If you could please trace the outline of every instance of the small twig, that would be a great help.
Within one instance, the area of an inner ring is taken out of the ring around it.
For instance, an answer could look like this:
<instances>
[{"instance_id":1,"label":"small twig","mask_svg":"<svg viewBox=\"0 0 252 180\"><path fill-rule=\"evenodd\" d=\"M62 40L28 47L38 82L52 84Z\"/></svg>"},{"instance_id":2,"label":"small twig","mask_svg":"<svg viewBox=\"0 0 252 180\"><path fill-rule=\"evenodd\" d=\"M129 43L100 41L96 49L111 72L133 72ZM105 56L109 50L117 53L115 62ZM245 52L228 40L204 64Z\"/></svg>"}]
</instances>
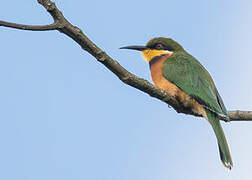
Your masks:
<instances>
[{"instance_id":1,"label":"small twig","mask_svg":"<svg viewBox=\"0 0 252 180\"><path fill-rule=\"evenodd\" d=\"M18 29L24 30L37 31L43 31L56 30L58 26L58 24L56 20L53 24L47 25L26 25L13 23L4 21L0 21L0 26L8 27Z\"/></svg>"},{"instance_id":2,"label":"small twig","mask_svg":"<svg viewBox=\"0 0 252 180\"><path fill-rule=\"evenodd\" d=\"M192 114L190 115L201 116L195 113L190 109L186 108L181 104L173 97L169 95L166 91L161 90L150 83L148 81L138 77L131 73L121 66L118 62L114 60L103 51L90 40L88 38L78 27L74 26L69 22L65 18L61 12L51 0L37 0L50 14L54 20L54 23L50 25L40 26L33 26L23 25L11 23L0 21L0 26L10 27L18 29L40 31L53 30L57 30L63 33L78 43L81 47L81 48L85 50L97 59L101 63L105 66L119 78L123 82L150 95L152 97L159 99L164 102L171 106L179 113ZM252 111L229 111L229 116L231 121L252 121ZM222 120L226 120L222 117L218 117Z\"/></svg>"}]
</instances>

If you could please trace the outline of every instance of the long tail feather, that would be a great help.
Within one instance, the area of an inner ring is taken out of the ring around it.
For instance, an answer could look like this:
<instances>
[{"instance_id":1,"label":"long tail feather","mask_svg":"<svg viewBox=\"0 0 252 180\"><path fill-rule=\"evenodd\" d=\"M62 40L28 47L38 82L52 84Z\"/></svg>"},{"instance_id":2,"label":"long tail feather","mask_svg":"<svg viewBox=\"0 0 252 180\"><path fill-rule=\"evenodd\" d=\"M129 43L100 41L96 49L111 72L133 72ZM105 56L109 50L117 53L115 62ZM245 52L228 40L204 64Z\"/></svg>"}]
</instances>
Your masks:
<instances>
[{"instance_id":1,"label":"long tail feather","mask_svg":"<svg viewBox=\"0 0 252 180\"><path fill-rule=\"evenodd\" d=\"M231 156L227 142L222 128L219 120L214 113L206 109L206 114L208 119L207 120L209 121L213 128L216 136L217 138L219 149L220 157L224 166L230 169L231 169L233 165Z\"/></svg>"}]
</instances>

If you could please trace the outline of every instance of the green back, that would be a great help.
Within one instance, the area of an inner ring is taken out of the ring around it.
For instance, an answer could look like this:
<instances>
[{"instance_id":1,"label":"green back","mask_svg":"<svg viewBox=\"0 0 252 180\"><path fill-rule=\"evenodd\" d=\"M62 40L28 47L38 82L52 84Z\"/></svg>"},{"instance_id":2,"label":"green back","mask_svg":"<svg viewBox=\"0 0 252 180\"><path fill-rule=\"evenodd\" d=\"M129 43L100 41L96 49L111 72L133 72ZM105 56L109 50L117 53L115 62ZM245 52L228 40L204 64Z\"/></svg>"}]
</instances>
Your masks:
<instances>
[{"instance_id":1,"label":"green back","mask_svg":"<svg viewBox=\"0 0 252 180\"><path fill-rule=\"evenodd\" d=\"M210 75L204 67L192 56L183 50L175 51L171 57L164 62L163 71L163 76L168 80L173 83L181 89L190 96L197 100L197 101L208 109L222 116L227 118L227 111L219 94Z\"/></svg>"}]
</instances>

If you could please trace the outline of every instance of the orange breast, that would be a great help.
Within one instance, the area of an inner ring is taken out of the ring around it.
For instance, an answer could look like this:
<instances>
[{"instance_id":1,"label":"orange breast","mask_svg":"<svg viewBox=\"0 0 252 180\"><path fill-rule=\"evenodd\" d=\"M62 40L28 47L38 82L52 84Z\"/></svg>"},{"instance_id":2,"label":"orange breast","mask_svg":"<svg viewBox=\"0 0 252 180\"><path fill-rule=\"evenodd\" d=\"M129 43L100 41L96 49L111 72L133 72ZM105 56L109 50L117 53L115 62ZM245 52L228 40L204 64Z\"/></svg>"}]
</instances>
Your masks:
<instances>
[{"instance_id":1,"label":"orange breast","mask_svg":"<svg viewBox=\"0 0 252 180\"><path fill-rule=\"evenodd\" d=\"M200 114L204 117L206 117L205 111L203 107L195 100L189 96L183 91L174 84L169 81L164 77L162 72L163 70L163 64L166 59L169 58L169 55L166 55L162 57L150 66L151 74L152 79L155 85L161 89L167 91L170 95L174 97L179 101L186 107L192 108L192 112L193 111Z\"/></svg>"},{"instance_id":2,"label":"orange breast","mask_svg":"<svg viewBox=\"0 0 252 180\"><path fill-rule=\"evenodd\" d=\"M164 61L170 56L168 55L166 55L162 57L157 61L153 64L152 64L150 68L151 72L151 76L153 81L155 85L161 89L168 91L170 95L175 97L179 90L177 86L171 83L171 82L164 78L163 73L162 75L163 65Z\"/></svg>"}]
</instances>

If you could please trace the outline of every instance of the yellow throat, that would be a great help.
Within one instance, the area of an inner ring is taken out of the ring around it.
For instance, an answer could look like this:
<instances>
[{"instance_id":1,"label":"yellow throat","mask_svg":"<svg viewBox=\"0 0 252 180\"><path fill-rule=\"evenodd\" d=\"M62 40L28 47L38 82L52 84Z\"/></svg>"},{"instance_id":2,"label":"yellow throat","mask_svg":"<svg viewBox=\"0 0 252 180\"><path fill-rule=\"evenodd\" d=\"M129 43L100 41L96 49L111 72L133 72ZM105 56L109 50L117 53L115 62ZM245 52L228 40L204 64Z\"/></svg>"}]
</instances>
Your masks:
<instances>
[{"instance_id":1,"label":"yellow throat","mask_svg":"<svg viewBox=\"0 0 252 180\"><path fill-rule=\"evenodd\" d=\"M147 62L151 61L154 57L160 56L166 54L172 55L173 52L166 50L149 49L148 49L144 50L142 52L143 57Z\"/></svg>"}]
</instances>

